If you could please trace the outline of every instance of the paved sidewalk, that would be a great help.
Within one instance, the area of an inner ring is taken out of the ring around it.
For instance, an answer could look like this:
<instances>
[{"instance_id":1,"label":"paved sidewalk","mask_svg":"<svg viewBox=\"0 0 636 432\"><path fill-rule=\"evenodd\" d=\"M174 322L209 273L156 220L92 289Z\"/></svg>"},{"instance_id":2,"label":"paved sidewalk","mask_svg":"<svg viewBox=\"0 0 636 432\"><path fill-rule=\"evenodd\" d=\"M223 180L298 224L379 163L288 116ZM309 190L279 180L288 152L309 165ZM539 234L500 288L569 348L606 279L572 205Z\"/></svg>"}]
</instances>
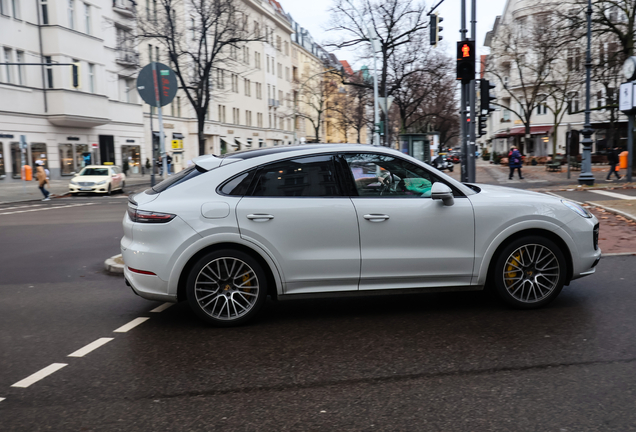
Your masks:
<instances>
[{"instance_id":1,"label":"paved sidewalk","mask_svg":"<svg viewBox=\"0 0 636 432\"><path fill-rule=\"evenodd\" d=\"M23 181L5 182L0 180L0 204L5 204L18 202L42 200L43 196L38 187L37 181ZM58 180L51 180L47 189L51 192L52 197L67 195L70 178ZM150 175L142 176L134 175L126 177L126 189L138 188L145 185L150 185Z\"/></svg>"}]
</instances>

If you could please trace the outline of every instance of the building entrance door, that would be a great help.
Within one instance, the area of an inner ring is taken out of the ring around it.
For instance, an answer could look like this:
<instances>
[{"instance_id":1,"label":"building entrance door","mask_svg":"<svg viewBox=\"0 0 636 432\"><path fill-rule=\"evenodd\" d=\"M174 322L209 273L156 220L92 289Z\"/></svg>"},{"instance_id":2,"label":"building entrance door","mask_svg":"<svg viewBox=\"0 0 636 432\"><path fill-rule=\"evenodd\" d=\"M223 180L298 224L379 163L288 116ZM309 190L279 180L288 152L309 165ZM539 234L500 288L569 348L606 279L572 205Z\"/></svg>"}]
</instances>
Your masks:
<instances>
[{"instance_id":1,"label":"building entrance door","mask_svg":"<svg viewBox=\"0 0 636 432\"><path fill-rule=\"evenodd\" d=\"M103 164L106 162L111 162L114 164L115 160L114 143L114 136L99 135L100 163Z\"/></svg>"}]
</instances>

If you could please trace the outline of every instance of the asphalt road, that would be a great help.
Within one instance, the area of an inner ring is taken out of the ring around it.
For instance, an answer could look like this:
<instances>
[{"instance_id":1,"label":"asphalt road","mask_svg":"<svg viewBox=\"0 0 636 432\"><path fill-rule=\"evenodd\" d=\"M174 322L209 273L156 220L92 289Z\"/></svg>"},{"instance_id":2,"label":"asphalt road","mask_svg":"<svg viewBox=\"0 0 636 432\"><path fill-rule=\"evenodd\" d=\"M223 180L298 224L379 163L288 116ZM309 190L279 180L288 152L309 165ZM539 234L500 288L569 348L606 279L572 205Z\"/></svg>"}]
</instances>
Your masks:
<instances>
[{"instance_id":1,"label":"asphalt road","mask_svg":"<svg viewBox=\"0 0 636 432\"><path fill-rule=\"evenodd\" d=\"M136 298L120 277L102 271L104 259L117 253L126 201L122 197L57 199L38 207L0 206L0 399L0 429L4 431L166 431L170 430L313 431L355 430L538 431L636 430L636 289L636 256L603 258L594 276L573 282L550 307L535 311L515 311L500 305L483 292L270 303L256 324L227 330L209 327L195 319L185 304L174 305L160 312L150 312L162 304ZM12 387L55 363L56 371L26 387ZM104 344L81 357L67 356L96 341ZM127 332L113 332L140 317L150 318Z\"/></svg>"}]
</instances>

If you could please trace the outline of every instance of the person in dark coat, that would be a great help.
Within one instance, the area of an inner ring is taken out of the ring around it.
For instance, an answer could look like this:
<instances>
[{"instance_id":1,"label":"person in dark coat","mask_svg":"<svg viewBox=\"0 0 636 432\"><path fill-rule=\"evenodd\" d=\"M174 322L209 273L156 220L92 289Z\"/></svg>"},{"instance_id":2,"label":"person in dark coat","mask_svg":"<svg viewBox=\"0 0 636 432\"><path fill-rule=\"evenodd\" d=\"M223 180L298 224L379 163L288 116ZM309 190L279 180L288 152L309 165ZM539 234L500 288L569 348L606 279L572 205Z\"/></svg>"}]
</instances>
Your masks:
<instances>
[{"instance_id":1,"label":"person in dark coat","mask_svg":"<svg viewBox=\"0 0 636 432\"><path fill-rule=\"evenodd\" d=\"M619 181L621 177L616 170L616 167L619 162L619 149L617 146L608 151L607 154L608 163L610 164L610 170L608 173L606 180L609 181L612 173L613 173Z\"/></svg>"},{"instance_id":2,"label":"person in dark coat","mask_svg":"<svg viewBox=\"0 0 636 432\"><path fill-rule=\"evenodd\" d=\"M522 158L521 154L518 149L514 146L512 146L508 156L509 161L508 163L510 169L509 180L513 179L515 169L518 169L519 178L522 179L524 178L521 172L522 162Z\"/></svg>"}]
</instances>

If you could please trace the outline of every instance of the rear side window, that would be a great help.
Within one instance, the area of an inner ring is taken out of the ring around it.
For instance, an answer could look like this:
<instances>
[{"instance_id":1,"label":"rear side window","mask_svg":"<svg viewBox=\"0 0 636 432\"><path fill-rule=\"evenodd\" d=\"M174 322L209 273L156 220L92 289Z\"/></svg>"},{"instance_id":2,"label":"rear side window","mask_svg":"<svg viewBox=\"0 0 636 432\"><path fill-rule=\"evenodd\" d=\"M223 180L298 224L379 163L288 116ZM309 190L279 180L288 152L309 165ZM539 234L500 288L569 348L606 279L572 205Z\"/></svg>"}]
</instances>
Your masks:
<instances>
[{"instance_id":1,"label":"rear side window","mask_svg":"<svg viewBox=\"0 0 636 432\"><path fill-rule=\"evenodd\" d=\"M219 189L222 194L232 196L244 196L247 192L249 188L251 182L254 176L254 170L241 174L233 178L228 181L223 185Z\"/></svg>"},{"instance_id":2,"label":"rear side window","mask_svg":"<svg viewBox=\"0 0 636 432\"><path fill-rule=\"evenodd\" d=\"M342 196L341 190L336 178L335 168L332 155L321 155L292 159L264 166L258 172L251 196L266 197L331 197Z\"/></svg>"},{"instance_id":3,"label":"rear side window","mask_svg":"<svg viewBox=\"0 0 636 432\"><path fill-rule=\"evenodd\" d=\"M160 193L179 184L183 183L202 174L206 172L203 168L194 165L190 167L183 170L176 174L172 175L165 180L156 185L150 189L145 192L148 194L153 194Z\"/></svg>"}]
</instances>

